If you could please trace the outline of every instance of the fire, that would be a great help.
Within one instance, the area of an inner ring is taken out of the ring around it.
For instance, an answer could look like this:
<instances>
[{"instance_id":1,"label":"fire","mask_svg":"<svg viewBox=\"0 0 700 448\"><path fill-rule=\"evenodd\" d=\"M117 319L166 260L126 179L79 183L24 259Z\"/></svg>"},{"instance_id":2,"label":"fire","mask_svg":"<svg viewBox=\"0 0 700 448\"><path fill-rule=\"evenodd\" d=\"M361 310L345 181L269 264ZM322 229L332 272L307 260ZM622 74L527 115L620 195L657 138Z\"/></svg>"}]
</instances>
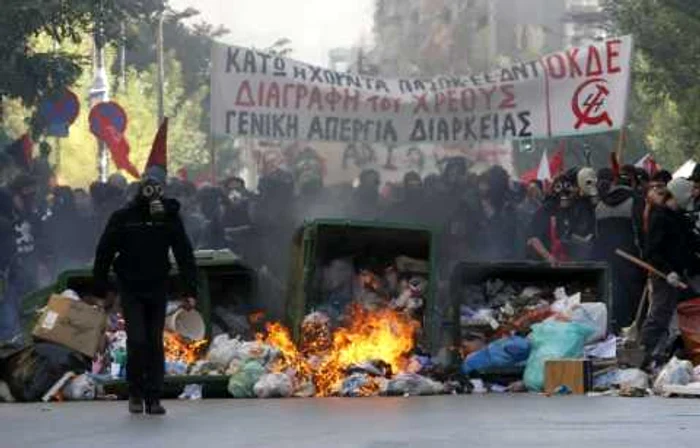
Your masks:
<instances>
[{"instance_id":1,"label":"fire","mask_svg":"<svg viewBox=\"0 0 700 448\"><path fill-rule=\"evenodd\" d=\"M189 341L176 333L166 330L164 333L164 347L166 360L171 361L181 361L189 365L195 363L202 356L207 344L207 340Z\"/></svg>"},{"instance_id":2,"label":"fire","mask_svg":"<svg viewBox=\"0 0 700 448\"><path fill-rule=\"evenodd\" d=\"M311 376L312 368L302 354L297 348L293 341L289 330L280 323L268 323L266 326L267 336L257 334L257 340L278 349L281 353L281 360L276 367L276 371L281 371L291 368L296 371L299 378Z\"/></svg>"},{"instance_id":3,"label":"fire","mask_svg":"<svg viewBox=\"0 0 700 448\"><path fill-rule=\"evenodd\" d=\"M370 311L356 304L351 308L345 326L337 329L333 334L331 345L319 340L317 345L308 339L310 335L306 335L306 345L316 348L324 346L328 347L326 353L320 354L320 363L314 368L311 361L306 359L293 342L288 330L280 324L268 324L267 335L260 340L279 349L282 355L281 369L294 368L299 376L312 379L318 396L329 396L339 389L348 367L370 361L380 360L391 366L392 372L396 373L402 371L407 363L407 355L414 348L416 332L420 324L403 313L389 309L383 309ZM378 384L373 381L360 392L365 395L371 395L377 392ZM324 335L315 326L313 336Z\"/></svg>"}]
</instances>

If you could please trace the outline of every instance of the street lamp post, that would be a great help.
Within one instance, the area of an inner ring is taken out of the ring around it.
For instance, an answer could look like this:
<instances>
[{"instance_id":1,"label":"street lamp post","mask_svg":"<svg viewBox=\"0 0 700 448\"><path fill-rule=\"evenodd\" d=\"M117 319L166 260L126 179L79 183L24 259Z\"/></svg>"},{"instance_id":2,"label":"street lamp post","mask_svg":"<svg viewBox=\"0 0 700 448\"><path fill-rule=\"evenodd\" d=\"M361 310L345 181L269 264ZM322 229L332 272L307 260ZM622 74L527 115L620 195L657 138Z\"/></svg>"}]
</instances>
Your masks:
<instances>
[{"instance_id":1,"label":"street lamp post","mask_svg":"<svg viewBox=\"0 0 700 448\"><path fill-rule=\"evenodd\" d=\"M101 102L109 101L109 90L108 79L104 61L104 33L102 21L102 5L100 1L100 13L96 22L93 40L94 38L93 65L94 74L93 83L89 95L90 108ZM108 158L105 143L98 139L97 151L98 155L97 159L98 177L101 182L107 182L108 166Z\"/></svg>"}]
</instances>

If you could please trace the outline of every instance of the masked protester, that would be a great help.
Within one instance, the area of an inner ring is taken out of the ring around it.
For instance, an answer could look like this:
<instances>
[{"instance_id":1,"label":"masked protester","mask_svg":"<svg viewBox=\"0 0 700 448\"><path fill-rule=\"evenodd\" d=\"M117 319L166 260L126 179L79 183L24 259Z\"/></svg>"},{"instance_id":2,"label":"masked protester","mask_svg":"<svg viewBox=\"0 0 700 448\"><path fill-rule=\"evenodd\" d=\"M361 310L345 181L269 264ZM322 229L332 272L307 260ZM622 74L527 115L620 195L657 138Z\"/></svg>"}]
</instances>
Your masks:
<instances>
[{"instance_id":1,"label":"masked protester","mask_svg":"<svg viewBox=\"0 0 700 448\"><path fill-rule=\"evenodd\" d=\"M166 165L165 144L156 144L162 140L157 138L136 198L111 216L97 248L94 267L95 295L103 299L107 294L109 269L114 264L126 325L127 339L127 379L129 383L129 412L142 413L145 405L145 413L161 415L166 412L160 403L164 377L164 353L163 340L168 276L170 269L169 253L172 248L182 280L181 294L185 308L194 308L197 290L196 267L192 248L179 213L180 205L176 200L164 198L163 194L166 177Z\"/></svg>"},{"instance_id":2,"label":"masked protester","mask_svg":"<svg viewBox=\"0 0 700 448\"><path fill-rule=\"evenodd\" d=\"M45 265L50 255L42 230L42 224L36 209L37 184L34 178L26 175L19 175L10 186L10 191L12 202L11 213L9 217L12 228L12 245L8 249L10 262L6 274L7 278L4 298L0 304L0 341L20 344L23 341L20 318L21 314L22 297L39 287L39 272Z\"/></svg>"},{"instance_id":3,"label":"masked protester","mask_svg":"<svg viewBox=\"0 0 700 448\"><path fill-rule=\"evenodd\" d=\"M696 234L700 236L700 164L695 166L695 167L689 179L693 183L692 196L692 217L694 224L694 230Z\"/></svg>"},{"instance_id":4,"label":"masked protester","mask_svg":"<svg viewBox=\"0 0 700 448\"><path fill-rule=\"evenodd\" d=\"M615 332L632 324L643 291L645 278L644 272L634 265L616 255L616 249L620 249L632 255L641 256L641 249L644 203L629 186L613 184L607 187L595 209L596 225L595 258L600 261L607 262L610 267L613 280L613 312L616 324Z\"/></svg>"},{"instance_id":5,"label":"masked protester","mask_svg":"<svg viewBox=\"0 0 700 448\"><path fill-rule=\"evenodd\" d=\"M580 249L581 243L592 241L592 236L585 236L585 229L589 225L584 221L579 221L579 215L580 209L576 208L577 194L576 178L573 172L568 172L554 180L549 194L533 219L527 244L530 250L529 254L537 259L544 260L554 265L560 262L580 259Z\"/></svg>"},{"instance_id":6,"label":"masked protester","mask_svg":"<svg viewBox=\"0 0 700 448\"><path fill-rule=\"evenodd\" d=\"M403 187L400 191L399 198L392 206L389 212L390 219L400 222L427 223L426 210L423 209L424 203L424 197L423 184L420 175L414 171L404 174Z\"/></svg>"},{"instance_id":7,"label":"masked protester","mask_svg":"<svg viewBox=\"0 0 700 448\"><path fill-rule=\"evenodd\" d=\"M359 179L359 183L357 187L354 191L351 199L350 210L350 216L357 219L375 219L379 217L381 213L380 194L381 179L379 173L373 169L362 170Z\"/></svg>"},{"instance_id":8,"label":"masked protester","mask_svg":"<svg viewBox=\"0 0 700 448\"><path fill-rule=\"evenodd\" d=\"M477 184L479 199L475 215L475 231L470 232L472 241L470 245L473 249L473 259L488 261L507 260L515 258L516 234L515 209L510 199L511 192L508 173L501 167L495 166L487 171L478 179Z\"/></svg>"},{"instance_id":9,"label":"masked protester","mask_svg":"<svg viewBox=\"0 0 700 448\"><path fill-rule=\"evenodd\" d=\"M649 365L655 361L663 361L657 357L659 343L667 336L669 326L679 300L693 296L694 292L681 290L681 282L690 283L686 280L697 273L698 261L695 254L697 247L692 231L692 225L685 212L691 207L692 182L685 179L674 179L667 186L670 195L664 205L655 205L651 209L647 242L645 250L645 259L654 267L667 275L666 279L652 278L652 297L649 314L642 328L641 343L644 348L646 356L645 364Z\"/></svg>"},{"instance_id":10,"label":"masked protester","mask_svg":"<svg viewBox=\"0 0 700 448\"><path fill-rule=\"evenodd\" d=\"M524 198L516 204L516 230L517 234L516 251L516 258L521 259L526 258L527 252L527 241L533 219L538 210L542 207L544 196L542 185L540 181L530 181L527 186L523 185L521 187L524 191Z\"/></svg>"},{"instance_id":11,"label":"masked protester","mask_svg":"<svg viewBox=\"0 0 700 448\"><path fill-rule=\"evenodd\" d=\"M577 174L577 182L581 198L585 201L590 202L594 207L599 201L598 178L595 170L589 167L584 167L579 170Z\"/></svg>"}]
</instances>

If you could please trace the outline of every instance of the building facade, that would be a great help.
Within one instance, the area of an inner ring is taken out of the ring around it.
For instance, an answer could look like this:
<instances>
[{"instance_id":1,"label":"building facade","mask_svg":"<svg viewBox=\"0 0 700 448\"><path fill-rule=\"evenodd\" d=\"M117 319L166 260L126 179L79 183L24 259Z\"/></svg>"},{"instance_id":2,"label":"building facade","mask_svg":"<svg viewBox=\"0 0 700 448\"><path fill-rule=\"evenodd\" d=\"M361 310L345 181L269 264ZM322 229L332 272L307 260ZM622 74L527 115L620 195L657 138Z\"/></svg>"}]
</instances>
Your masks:
<instances>
[{"instance_id":1,"label":"building facade","mask_svg":"<svg viewBox=\"0 0 700 448\"><path fill-rule=\"evenodd\" d=\"M604 16L600 0L376 0L374 21L375 41L374 61L384 76L429 76L439 74L459 74L482 71L504 64L533 59L543 54L603 37L602 25Z\"/></svg>"}]
</instances>

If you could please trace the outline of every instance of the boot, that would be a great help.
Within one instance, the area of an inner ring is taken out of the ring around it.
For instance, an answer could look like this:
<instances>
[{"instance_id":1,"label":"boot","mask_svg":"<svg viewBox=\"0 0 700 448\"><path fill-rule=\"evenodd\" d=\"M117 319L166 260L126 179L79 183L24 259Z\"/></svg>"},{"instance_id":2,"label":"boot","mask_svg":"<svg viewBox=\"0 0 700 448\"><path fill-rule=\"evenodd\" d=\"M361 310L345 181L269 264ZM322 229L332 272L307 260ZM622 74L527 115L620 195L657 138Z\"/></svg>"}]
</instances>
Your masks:
<instances>
[{"instance_id":1,"label":"boot","mask_svg":"<svg viewBox=\"0 0 700 448\"><path fill-rule=\"evenodd\" d=\"M161 405L160 400L156 399L146 400L146 408L145 413L151 415L166 415L166 409Z\"/></svg>"},{"instance_id":2,"label":"boot","mask_svg":"<svg viewBox=\"0 0 700 448\"><path fill-rule=\"evenodd\" d=\"M144 406L143 401L141 398L133 397L129 397L129 401L128 408L130 413L133 414L142 414L144 411Z\"/></svg>"}]
</instances>

